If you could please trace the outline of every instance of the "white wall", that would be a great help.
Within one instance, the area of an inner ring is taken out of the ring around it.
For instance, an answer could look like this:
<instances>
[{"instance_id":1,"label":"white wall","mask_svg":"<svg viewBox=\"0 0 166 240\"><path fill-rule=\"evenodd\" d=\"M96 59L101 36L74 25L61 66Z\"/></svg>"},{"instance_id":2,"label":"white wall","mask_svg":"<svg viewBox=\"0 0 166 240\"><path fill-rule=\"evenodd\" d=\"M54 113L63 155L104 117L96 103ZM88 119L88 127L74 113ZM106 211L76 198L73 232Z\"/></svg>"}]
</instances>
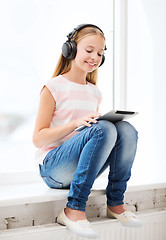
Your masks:
<instances>
[{"instance_id":1,"label":"white wall","mask_svg":"<svg viewBox=\"0 0 166 240\"><path fill-rule=\"evenodd\" d=\"M127 57L127 108L137 110L139 111L139 116L132 120L139 132L139 142L137 156L134 164L132 181L145 183L146 182L165 182L166 180L166 133L166 109L165 105L166 101L166 23L166 0L128 0L128 34Z\"/></svg>"}]
</instances>

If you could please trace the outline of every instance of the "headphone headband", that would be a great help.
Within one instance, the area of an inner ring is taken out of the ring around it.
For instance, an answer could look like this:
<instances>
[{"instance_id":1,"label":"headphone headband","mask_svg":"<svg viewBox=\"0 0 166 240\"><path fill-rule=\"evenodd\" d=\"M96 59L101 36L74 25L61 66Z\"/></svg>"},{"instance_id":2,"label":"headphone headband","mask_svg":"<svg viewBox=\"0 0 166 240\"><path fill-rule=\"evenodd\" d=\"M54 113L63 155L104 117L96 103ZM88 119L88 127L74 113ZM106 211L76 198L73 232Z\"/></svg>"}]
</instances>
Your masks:
<instances>
[{"instance_id":1,"label":"headphone headband","mask_svg":"<svg viewBox=\"0 0 166 240\"><path fill-rule=\"evenodd\" d=\"M74 30L67 35L67 37L70 41L72 39L75 33L80 31L84 28L89 27L93 27L98 29L104 34L102 30L97 26L92 24L82 24L78 25L75 29L74 27Z\"/></svg>"}]
</instances>

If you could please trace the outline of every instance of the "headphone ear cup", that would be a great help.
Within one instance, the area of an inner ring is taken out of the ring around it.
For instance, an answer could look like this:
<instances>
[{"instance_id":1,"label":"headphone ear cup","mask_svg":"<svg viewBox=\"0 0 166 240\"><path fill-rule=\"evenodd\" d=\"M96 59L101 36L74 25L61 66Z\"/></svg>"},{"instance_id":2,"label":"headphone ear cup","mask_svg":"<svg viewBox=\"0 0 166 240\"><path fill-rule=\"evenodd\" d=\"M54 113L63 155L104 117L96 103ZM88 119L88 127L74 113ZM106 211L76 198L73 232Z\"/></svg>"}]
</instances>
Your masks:
<instances>
[{"instance_id":1,"label":"headphone ear cup","mask_svg":"<svg viewBox=\"0 0 166 240\"><path fill-rule=\"evenodd\" d=\"M71 49L69 42L70 41L66 41L62 46L62 55L66 58L70 55Z\"/></svg>"},{"instance_id":2,"label":"headphone ear cup","mask_svg":"<svg viewBox=\"0 0 166 240\"><path fill-rule=\"evenodd\" d=\"M104 63L105 59L105 55L103 53L101 62L99 66L99 67Z\"/></svg>"},{"instance_id":3,"label":"headphone ear cup","mask_svg":"<svg viewBox=\"0 0 166 240\"><path fill-rule=\"evenodd\" d=\"M76 56L77 51L77 47L75 42L70 40L71 50L71 52L68 58L69 60L70 58L70 60L75 58Z\"/></svg>"},{"instance_id":4,"label":"headphone ear cup","mask_svg":"<svg viewBox=\"0 0 166 240\"><path fill-rule=\"evenodd\" d=\"M75 42L70 40L69 40L65 42L62 47L62 55L66 58L70 60L75 58L77 50L77 47Z\"/></svg>"}]
</instances>

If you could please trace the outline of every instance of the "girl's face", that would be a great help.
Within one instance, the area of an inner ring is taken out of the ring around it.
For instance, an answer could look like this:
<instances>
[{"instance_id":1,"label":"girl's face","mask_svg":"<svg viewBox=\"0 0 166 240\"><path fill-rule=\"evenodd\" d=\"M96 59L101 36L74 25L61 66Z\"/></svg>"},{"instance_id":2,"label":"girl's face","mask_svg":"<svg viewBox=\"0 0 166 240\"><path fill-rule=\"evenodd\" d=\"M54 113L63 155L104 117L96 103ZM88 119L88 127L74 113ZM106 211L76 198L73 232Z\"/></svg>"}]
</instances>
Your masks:
<instances>
[{"instance_id":1,"label":"girl's face","mask_svg":"<svg viewBox=\"0 0 166 240\"><path fill-rule=\"evenodd\" d=\"M89 35L91 36L87 36L81 40L80 41L77 45L77 53L73 63L77 65L77 67L78 67L85 72L91 72L97 68L100 64L102 59L102 54L104 53L105 43L104 38L103 40L102 36L96 35Z\"/></svg>"}]
</instances>

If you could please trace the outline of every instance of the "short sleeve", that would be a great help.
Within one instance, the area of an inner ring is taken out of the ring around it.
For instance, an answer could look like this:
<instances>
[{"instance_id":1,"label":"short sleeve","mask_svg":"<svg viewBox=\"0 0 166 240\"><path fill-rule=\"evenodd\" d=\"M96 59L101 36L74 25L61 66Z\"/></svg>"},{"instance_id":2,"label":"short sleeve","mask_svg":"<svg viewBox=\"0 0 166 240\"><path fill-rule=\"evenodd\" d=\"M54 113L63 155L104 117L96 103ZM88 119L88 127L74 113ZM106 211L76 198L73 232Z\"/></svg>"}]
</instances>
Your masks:
<instances>
[{"instance_id":1,"label":"short sleeve","mask_svg":"<svg viewBox=\"0 0 166 240\"><path fill-rule=\"evenodd\" d=\"M57 98L56 100L56 89L57 91L56 86L54 79L52 78L53 79L49 79L46 83L45 85L48 89L52 95L56 103Z\"/></svg>"}]
</instances>

